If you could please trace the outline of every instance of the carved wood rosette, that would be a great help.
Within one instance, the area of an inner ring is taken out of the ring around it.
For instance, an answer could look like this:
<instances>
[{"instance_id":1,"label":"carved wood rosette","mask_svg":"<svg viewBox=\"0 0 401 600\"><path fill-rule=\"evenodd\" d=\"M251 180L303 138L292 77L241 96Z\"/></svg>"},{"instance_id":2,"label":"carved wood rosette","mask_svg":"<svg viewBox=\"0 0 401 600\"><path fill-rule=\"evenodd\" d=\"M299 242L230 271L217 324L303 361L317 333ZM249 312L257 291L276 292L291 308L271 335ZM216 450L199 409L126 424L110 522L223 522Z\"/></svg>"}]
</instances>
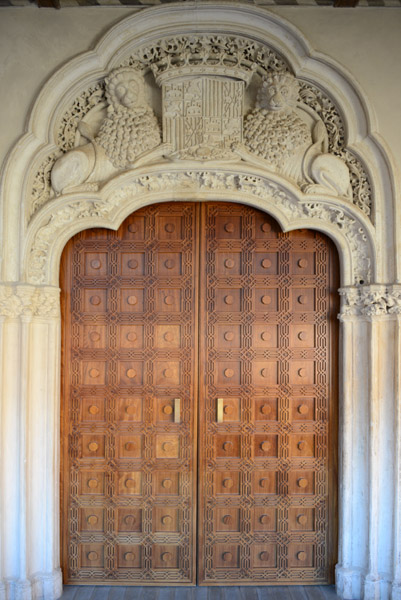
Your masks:
<instances>
[{"instance_id":1,"label":"carved wood rosette","mask_svg":"<svg viewBox=\"0 0 401 600\"><path fill-rule=\"evenodd\" d=\"M279 583L326 583L332 581L334 566L332 552L335 530L334 454L336 421L335 338L337 310L335 296L338 267L332 245L319 234L302 230L283 234L273 220L261 212L236 205L210 204L203 207L201 266L201 325L200 384L199 565L201 582L205 584Z\"/></svg>"},{"instance_id":2,"label":"carved wood rosette","mask_svg":"<svg viewBox=\"0 0 401 600\"><path fill-rule=\"evenodd\" d=\"M75 236L69 243L64 255L62 275L64 327L63 354L64 371L63 452L63 564L65 581L71 583L105 582L124 583L190 583L194 581L194 526L196 495L195 448L196 357L197 273L195 204L154 206L138 211L124 222L118 231L90 230Z\"/></svg>"}]
</instances>

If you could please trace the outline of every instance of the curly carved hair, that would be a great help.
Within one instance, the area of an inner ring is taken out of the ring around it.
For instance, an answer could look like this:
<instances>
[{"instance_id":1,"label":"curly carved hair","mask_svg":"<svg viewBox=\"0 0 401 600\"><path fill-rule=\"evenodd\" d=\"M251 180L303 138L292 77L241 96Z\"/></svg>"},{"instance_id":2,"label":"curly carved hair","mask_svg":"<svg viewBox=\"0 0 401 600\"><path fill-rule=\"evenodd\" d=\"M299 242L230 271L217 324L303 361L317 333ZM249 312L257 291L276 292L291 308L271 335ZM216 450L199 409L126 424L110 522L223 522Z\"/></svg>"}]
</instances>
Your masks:
<instances>
[{"instance_id":1,"label":"curly carved hair","mask_svg":"<svg viewBox=\"0 0 401 600\"><path fill-rule=\"evenodd\" d=\"M263 80L257 94L256 105L257 108L268 108L266 100L267 96L267 91L270 87L275 86L288 89L288 93L286 97L288 107L294 107L298 98L299 88L299 83L293 75L287 72L278 72L267 75Z\"/></svg>"},{"instance_id":2,"label":"curly carved hair","mask_svg":"<svg viewBox=\"0 0 401 600\"><path fill-rule=\"evenodd\" d=\"M145 95L145 85L143 76L141 72L131 67L121 67L112 71L109 76L105 79L106 87L106 98L109 106L116 110L123 108L120 101L117 97L115 91L117 86L121 83L125 83L129 80L135 80L138 85L140 92L140 99L138 104L146 104Z\"/></svg>"}]
</instances>

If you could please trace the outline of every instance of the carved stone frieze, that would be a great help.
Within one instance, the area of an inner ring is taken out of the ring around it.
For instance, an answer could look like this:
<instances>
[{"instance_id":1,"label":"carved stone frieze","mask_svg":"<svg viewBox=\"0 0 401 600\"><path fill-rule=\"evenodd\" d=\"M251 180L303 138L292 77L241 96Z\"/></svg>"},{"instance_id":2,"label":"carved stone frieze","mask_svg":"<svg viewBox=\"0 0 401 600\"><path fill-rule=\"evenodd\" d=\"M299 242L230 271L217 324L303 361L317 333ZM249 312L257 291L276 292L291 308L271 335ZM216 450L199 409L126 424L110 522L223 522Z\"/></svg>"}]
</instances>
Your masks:
<instances>
[{"instance_id":1,"label":"carved stone frieze","mask_svg":"<svg viewBox=\"0 0 401 600\"><path fill-rule=\"evenodd\" d=\"M48 317L50 318L59 316L59 289L51 287L39 287L23 284L0 284L0 317L6 318L31 317Z\"/></svg>"},{"instance_id":2,"label":"carved stone frieze","mask_svg":"<svg viewBox=\"0 0 401 600\"><path fill-rule=\"evenodd\" d=\"M64 229L76 220L108 217L116 206L123 206L134 198L138 199L149 194L156 196L162 194L176 195L183 192L194 195L208 191L230 193L242 193L253 196L257 200L267 201L284 213L290 221L296 219L313 219L317 222L331 223L339 229L349 245L353 258L353 275L355 283L369 282L371 276L370 253L366 234L357 219L338 208L318 203L299 202L297 198L288 193L283 187L266 177L244 173L237 174L222 170L193 170L184 171L164 171L153 174L131 176L127 184L121 183L117 189L110 188L106 199L91 200L71 202L49 217L38 230L31 247L28 262L28 280L33 283L45 283L49 251L52 245Z\"/></svg>"},{"instance_id":3,"label":"carved stone frieze","mask_svg":"<svg viewBox=\"0 0 401 600\"><path fill-rule=\"evenodd\" d=\"M401 314L401 285L370 285L368 286L347 287L339 289L339 292L342 297L342 305L340 318L354 315L359 316L376 316L394 314Z\"/></svg>"},{"instance_id":4,"label":"carved stone frieze","mask_svg":"<svg viewBox=\"0 0 401 600\"><path fill-rule=\"evenodd\" d=\"M282 56L266 45L245 37L219 34L209 35L194 35L177 36L161 39L152 44L141 47L130 57L126 63L140 69L151 68L158 82L162 81L168 72L171 79L171 70L178 75L193 75L194 66L198 73L205 72L210 74L230 76L241 80L250 79L255 71L263 74L269 71L284 71L289 70L289 65Z\"/></svg>"},{"instance_id":5,"label":"carved stone frieze","mask_svg":"<svg viewBox=\"0 0 401 600\"><path fill-rule=\"evenodd\" d=\"M195 193L210 190L228 192L242 192L250 194L259 199L269 199L277 206L281 208L292 218L302 217L304 213L301 205L280 186L269 180L261 177L245 174L236 175L230 172L218 171L201 171L193 170L180 172L165 172L154 175L144 175L133 178L128 186L122 186L112 197L118 197L121 202L139 194L156 193L166 191L182 192L182 191Z\"/></svg>"},{"instance_id":6,"label":"carved stone frieze","mask_svg":"<svg viewBox=\"0 0 401 600\"><path fill-rule=\"evenodd\" d=\"M325 205L318 203L306 203L302 205L303 207L304 215L332 223L340 229L346 238L352 253L354 262L354 280L356 284L365 284L370 282L371 278L371 260L370 260L366 234L358 221L353 217L347 214L342 209Z\"/></svg>"}]
</instances>

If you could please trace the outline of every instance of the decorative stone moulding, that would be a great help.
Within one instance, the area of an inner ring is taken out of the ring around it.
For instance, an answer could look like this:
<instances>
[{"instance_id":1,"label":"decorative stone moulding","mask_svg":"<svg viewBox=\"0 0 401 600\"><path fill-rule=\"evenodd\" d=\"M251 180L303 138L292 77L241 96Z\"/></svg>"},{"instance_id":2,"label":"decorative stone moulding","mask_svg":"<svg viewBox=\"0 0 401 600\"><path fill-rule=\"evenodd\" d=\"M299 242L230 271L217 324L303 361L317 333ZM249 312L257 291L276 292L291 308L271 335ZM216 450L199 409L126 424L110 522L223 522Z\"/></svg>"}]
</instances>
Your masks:
<instances>
[{"instance_id":1,"label":"decorative stone moulding","mask_svg":"<svg viewBox=\"0 0 401 600\"><path fill-rule=\"evenodd\" d=\"M392 524L401 524L401 484L394 475L401 469L401 452L393 431L400 435L401 421L397 407L397 381L391 369L401 357L401 330L393 331L400 313L401 266L394 257L395 220L393 178L390 163L371 129L376 127L367 102L351 77L325 56L315 53L299 32L282 18L249 4L186 3L142 10L113 26L95 48L63 66L44 87L33 108L26 134L20 139L4 166L1 185L3 244L0 293L2 444L0 476L3 552L0 568L0 600L54 600L62 593L59 560L59 394L60 360L59 261L64 245L77 232L93 226L116 229L129 214L146 204L174 200L243 202L272 214L284 231L300 228L319 229L335 241L340 257L342 293L340 364L339 542L336 581L338 594L346 600L401 600L401 541Z\"/></svg>"},{"instance_id":2,"label":"decorative stone moulding","mask_svg":"<svg viewBox=\"0 0 401 600\"><path fill-rule=\"evenodd\" d=\"M401 315L401 285L393 285L389 286L377 285L364 286L345 288L341 288L339 292L342 299L341 318L345 318L353 316L363 316L370 317L388 315Z\"/></svg>"},{"instance_id":3,"label":"decorative stone moulding","mask_svg":"<svg viewBox=\"0 0 401 600\"><path fill-rule=\"evenodd\" d=\"M58 289L50 286L39 287L26 284L16 285L0 284L0 318L13 319L21 317L28 318L36 317L53 318L59 317L60 311L60 295Z\"/></svg>"},{"instance_id":4,"label":"decorative stone moulding","mask_svg":"<svg viewBox=\"0 0 401 600\"><path fill-rule=\"evenodd\" d=\"M294 186L289 186L276 176L267 176L259 169L249 167L241 173L238 168L229 166L219 169L194 168L187 170L175 162L168 169L160 165L144 170L122 174L111 181L98 192L79 192L54 199L32 222L31 233L27 238L25 254L27 258L25 269L28 281L34 284L57 284L59 256L64 245L73 234L92 225L118 228L123 219L139 207L155 202L184 199L203 200L221 198L242 202L246 201L274 215L284 229L315 227L329 234L343 250L343 277L351 284L364 284L370 282L372 275L373 239L373 227L366 218L362 219L358 210L351 205L333 201L332 196L320 197L320 202L313 196L304 195Z\"/></svg>"}]
</instances>

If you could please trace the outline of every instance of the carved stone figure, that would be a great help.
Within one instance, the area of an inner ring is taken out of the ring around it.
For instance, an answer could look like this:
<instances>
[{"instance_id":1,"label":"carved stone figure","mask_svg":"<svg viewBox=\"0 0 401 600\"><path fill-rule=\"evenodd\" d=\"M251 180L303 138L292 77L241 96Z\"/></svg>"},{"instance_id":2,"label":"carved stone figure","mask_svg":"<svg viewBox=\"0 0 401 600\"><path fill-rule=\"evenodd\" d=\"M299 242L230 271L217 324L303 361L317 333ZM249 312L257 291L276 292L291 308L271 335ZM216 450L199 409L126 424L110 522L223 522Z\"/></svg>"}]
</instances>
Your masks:
<instances>
[{"instance_id":1,"label":"carved stone figure","mask_svg":"<svg viewBox=\"0 0 401 600\"><path fill-rule=\"evenodd\" d=\"M349 169L341 159L327 152L328 146L328 135L324 124L312 109L298 101L299 85L295 77L286 72L271 74L264 79L258 92L255 109L246 117L244 124L244 141L246 149L237 149L243 159L252 161L248 152L267 161L272 169L294 181L306 191L310 193L320 193L349 196L351 191Z\"/></svg>"},{"instance_id":2,"label":"carved stone figure","mask_svg":"<svg viewBox=\"0 0 401 600\"><path fill-rule=\"evenodd\" d=\"M90 142L76 147L57 160L51 172L51 182L54 191L58 194L77 189L96 189L98 183L109 179L120 172L163 155L167 148L161 144L160 130L156 117L146 101L144 81L141 73L129 67L122 67L113 71L106 80L107 116L102 121L96 136L87 121L81 121L78 127L79 133Z\"/></svg>"}]
</instances>

